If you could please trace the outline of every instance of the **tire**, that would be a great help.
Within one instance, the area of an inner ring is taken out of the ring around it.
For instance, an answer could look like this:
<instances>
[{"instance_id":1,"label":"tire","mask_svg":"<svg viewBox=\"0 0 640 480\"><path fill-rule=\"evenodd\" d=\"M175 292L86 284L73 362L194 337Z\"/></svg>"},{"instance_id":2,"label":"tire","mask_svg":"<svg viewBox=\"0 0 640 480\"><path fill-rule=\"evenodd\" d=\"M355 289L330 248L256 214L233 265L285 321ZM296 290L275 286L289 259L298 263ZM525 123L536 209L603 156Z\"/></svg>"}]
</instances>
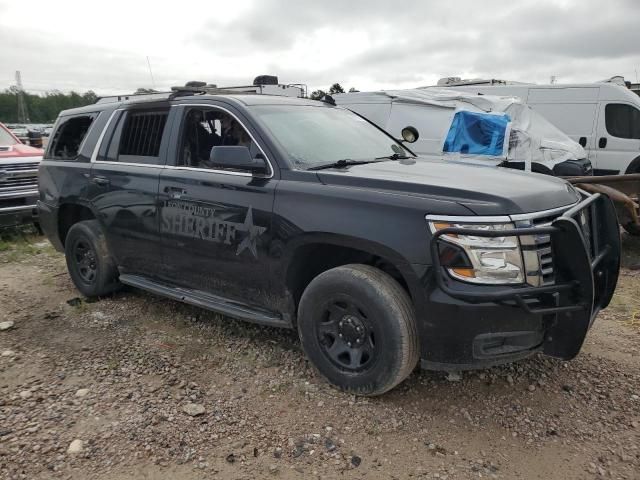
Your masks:
<instances>
[{"instance_id":1,"label":"tire","mask_svg":"<svg viewBox=\"0 0 640 480\"><path fill-rule=\"evenodd\" d=\"M313 365L331 384L344 391L360 395L371 396L383 394L403 381L416 366L419 356L419 342L413 305L407 293L389 274L368 265L351 264L331 269L322 273L312 280L305 290L300 300L298 312L298 329L303 349Z\"/></svg>"},{"instance_id":2,"label":"tire","mask_svg":"<svg viewBox=\"0 0 640 480\"><path fill-rule=\"evenodd\" d=\"M88 220L76 223L69 229L65 242L65 253L68 270L74 284L83 295L89 297L103 296L112 293L121 287L118 278L118 271L115 263L108 251L104 233L97 220Z\"/></svg>"}]
</instances>

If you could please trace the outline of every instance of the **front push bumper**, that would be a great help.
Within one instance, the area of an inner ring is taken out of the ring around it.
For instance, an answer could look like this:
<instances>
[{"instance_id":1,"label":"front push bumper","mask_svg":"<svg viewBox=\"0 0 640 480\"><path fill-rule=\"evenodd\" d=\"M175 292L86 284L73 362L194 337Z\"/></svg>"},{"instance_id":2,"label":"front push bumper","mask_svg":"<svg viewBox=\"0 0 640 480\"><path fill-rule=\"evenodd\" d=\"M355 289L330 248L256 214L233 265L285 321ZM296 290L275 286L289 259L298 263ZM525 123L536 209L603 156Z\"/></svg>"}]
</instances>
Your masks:
<instances>
[{"instance_id":1,"label":"front push bumper","mask_svg":"<svg viewBox=\"0 0 640 480\"><path fill-rule=\"evenodd\" d=\"M598 312L609 304L615 290L620 266L620 235L614 207L609 198L599 193L585 198L546 226L493 231L475 229L447 228L435 232L430 243L435 285L430 294L425 315L429 318L431 312L447 318L444 322L427 321L431 328L424 332L422 367L432 369L476 368L503 363L526 357L537 351L562 359L571 359L578 354L588 331ZM452 279L439 262L438 246L442 235L453 234L492 237L550 235L555 280L551 285L535 286L524 285L503 287L471 285Z\"/></svg>"}]
</instances>

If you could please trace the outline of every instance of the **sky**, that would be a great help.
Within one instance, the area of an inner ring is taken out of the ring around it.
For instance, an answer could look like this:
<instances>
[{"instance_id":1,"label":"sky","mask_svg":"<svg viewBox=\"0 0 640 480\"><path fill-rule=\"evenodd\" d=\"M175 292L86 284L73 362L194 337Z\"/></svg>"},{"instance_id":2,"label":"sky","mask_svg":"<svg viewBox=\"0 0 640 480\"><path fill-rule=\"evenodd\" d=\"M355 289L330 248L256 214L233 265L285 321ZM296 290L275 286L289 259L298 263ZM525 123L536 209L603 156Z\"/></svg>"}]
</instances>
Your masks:
<instances>
[{"instance_id":1,"label":"sky","mask_svg":"<svg viewBox=\"0 0 640 480\"><path fill-rule=\"evenodd\" d=\"M29 92L94 90L98 94L129 93L140 87L163 90L196 79L223 86L248 85L259 74L276 74L282 83L306 83L310 90L327 87L335 82L364 91L434 85L440 77L494 78L547 84L552 75L561 83L598 81L618 74L635 83L640 69L640 0L494 0L404 1L358 0L292 1L254 0L165 2L111 0L107 2L66 0L18 2L14 0L0 0L0 90L14 84L15 71L20 69L24 88Z\"/></svg>"}]
</instances>

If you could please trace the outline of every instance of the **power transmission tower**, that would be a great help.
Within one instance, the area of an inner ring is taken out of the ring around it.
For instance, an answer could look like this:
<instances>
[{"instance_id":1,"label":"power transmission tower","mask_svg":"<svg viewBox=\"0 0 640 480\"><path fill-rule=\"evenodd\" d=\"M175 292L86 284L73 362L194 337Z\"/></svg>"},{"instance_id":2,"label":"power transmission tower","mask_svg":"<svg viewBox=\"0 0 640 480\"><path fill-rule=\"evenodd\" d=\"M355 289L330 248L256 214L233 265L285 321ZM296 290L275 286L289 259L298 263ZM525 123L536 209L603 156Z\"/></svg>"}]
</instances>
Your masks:
<instances>
[{"instance_id":1,"label":"power transmission tower","mask_svg":"<svg viewBox=\"0 0 640 480\"><path fill-rule=\"evenodd\" d=\"M15 76L17 90L18 102L18 123L28 123L29 119L25 100L24 95L24 91L22 83L20 71L16 71Z\"/></svg>"}]
</instances>

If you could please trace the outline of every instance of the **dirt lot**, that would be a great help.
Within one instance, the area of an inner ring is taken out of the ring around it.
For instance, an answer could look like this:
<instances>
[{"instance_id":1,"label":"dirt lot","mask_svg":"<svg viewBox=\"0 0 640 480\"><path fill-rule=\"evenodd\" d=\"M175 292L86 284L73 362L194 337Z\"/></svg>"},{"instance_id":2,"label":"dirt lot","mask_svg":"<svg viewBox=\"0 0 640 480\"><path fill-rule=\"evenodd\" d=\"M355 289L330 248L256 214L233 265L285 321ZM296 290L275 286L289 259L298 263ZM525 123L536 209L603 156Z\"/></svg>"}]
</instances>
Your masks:
<instances>
[{"instance_id":1,"label":"dirt lot","mask_svg":"<svg viewBox=\"0 0 640 480\"><path fill-rule=\"evenodd\" d=\"M379 399L356 398L333 390L308 366L294 333L249 325L134 290L95 302L80 301L66 273L64 258L39 237L25 240L0 243L0 322L13 321L15 326L0 333L0 478L5 479L235 479L276 478L459 479L474 478L531 479L640 478L640 271L624 268L612 307L600 315L579 357L568 363L540 357L513 365L464 374L459 382L440 374L416 371L407 382ZM626 266L640 260L640 241L625 238ZM78 453L67 452L72 443Z\"/></svg>"}]
</instances>

